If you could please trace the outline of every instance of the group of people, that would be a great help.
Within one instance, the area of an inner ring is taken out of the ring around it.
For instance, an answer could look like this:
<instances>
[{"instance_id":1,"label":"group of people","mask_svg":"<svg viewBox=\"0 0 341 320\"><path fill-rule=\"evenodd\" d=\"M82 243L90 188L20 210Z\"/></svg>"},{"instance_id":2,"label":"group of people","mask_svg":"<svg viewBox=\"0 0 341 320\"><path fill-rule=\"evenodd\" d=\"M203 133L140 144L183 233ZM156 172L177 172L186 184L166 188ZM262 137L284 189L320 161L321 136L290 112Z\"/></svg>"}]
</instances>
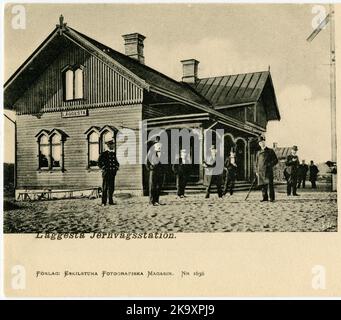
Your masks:
<instances>
[{"instance_id":1,"label":"group of people","mask_svg":"<svg viewBox=\"0 0 341 320\"><path fill-rule=\"evenodd\" d=\"M210 150L210 154L204 163L206 182L206 198L210 197L211 190L213 185L216 185L219 198L223 197L228 193L232 196L237 174L237 167L235 157L235 153L231 151L230 156L225 160L223 172L215 174L214 169L216 167L217 153L215 146L212 146ZM161 162L162 143L160 143L158 138L156 138L154 145L150 148L146 165L149 173L149 201L151 205L156 206L160 205L160 195L164 178L164 168ZM185 197L185 191L192 169L192 162L189 154L186 149L181 149L179 157L172 166L172 170L176 178L177 198L180 199Z\"/></svg>"},{"instance_id":2,"label":"group of people","mask_svg":"<svg viewBox=\"0 0 341 320\"><path fill-rule=\"evenodd\" d=\"M305 189L307 176L309 171L309 179L311 183L311 187L315 189L317 188L316 183L319 170L312 160L309 167L304 160L300 163L297 153L298 149L297 146L293 146L291 150L291 154L287 158L286 163L286 167L284 171L284 176L287 181L287 194L289 195L293 194L294 196L298 196L297 189L301 187Z\"/></svg>"},{"instance_id":3,"label":"group of people","mask_svg":"<svg viewBox=\"0 0 341 320\"><path fill-rule=\"evenodd\" d=\"M309 177L313 188L316 188L317 175L319 171L316 165L311 160L310 166L306 165L304 160L300 163L297 153L298 147L294 145L291 149L291 153L287 157L285 163L284 176L287 182L287 196L299 196L296 189L301 187L301 183L303 188L305 188L305 183L308 171L309 171ZM258 139L260 149L257 153L256 158L256 173L258 184L262 189L262 195L263 197L261 201L266 201L270 200L272 203L275 199L273 167L278 163L278 159L274 150L266 146L265 139L262 135Z\"/></svg>"},{"instance_id":4,"label":"group of people","mask_svg":"<svg viewBox=\"0 0 341 320\"><path fill-rule=\"evenodd\" d=\"M223 170L216 170L217 164L217 150L214 145L210 149L210 153L206 158L203 164L205 170L206 190L205 199L209 198L213 184L216 185L219 198L233 194L237 173L236 155L232 149L225 161ZM274 150L266 146L265 137L259 136L258 143L260 148L256 155L255 164L255 169L257 184L261 187L262 193L262 201L274 201L275 197L273 168L277 165L278 159ZM309 169L304 160L300 163L297 154L298 148L294 145L291 150L291 154L287 156L284 174L287 184L287 195L298 196L296 188L304 187L308 172L312 184L312 188L316 188L316 184L318 169L312 160ZM149 175L149 201L151 205L156 206L160 205L160 196L162 187L164 180L164 167L161 160L162 152L162 145L158 136L149 150L146 164ZM119 169L119 165L114 148L114 140L107 141L108 150L101 153L98 160L98 164L102 171L103 184L102 185L102 206L106 205L108 199L109 205L114 204L113 197L116 173ZM186 149L182 149L176 162L172 166L172 170L176 178L177 196L180 199L185 197L185 190L191 173L192 163L189 154Z\"/></svg>"}]
</instances>

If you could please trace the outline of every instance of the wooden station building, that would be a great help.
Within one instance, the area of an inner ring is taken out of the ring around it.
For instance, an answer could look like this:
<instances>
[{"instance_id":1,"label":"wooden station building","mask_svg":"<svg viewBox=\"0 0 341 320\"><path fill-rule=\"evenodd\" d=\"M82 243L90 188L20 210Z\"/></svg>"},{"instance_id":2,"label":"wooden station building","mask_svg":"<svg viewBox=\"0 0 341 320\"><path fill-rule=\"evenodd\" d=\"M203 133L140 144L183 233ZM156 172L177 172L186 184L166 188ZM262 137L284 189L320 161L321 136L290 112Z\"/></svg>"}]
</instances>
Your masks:
<instances>
[{"instance_id":1,"label":"wooden station building","mask_svg":"<svg viewBox=\"0 0 341 320\"><path fill-rule=\"evenodd\" d=\"M198 61L194 59L183 60L183 81L176 81L144 64L143 50L145 37L137 33L124 35L125 55L108 47L66 25L61 17L60 22L53 31L9 79L4 85L4 108L16 111L16 190L64 190L78 188L91 188L101 185L101 174L97 164L98 155L103 150L106 140L113 138L121 128L139 129L139 123L146 120L147 132L155 128L169 129L176 128L197 128L204 135L205 129L225 129L224 143L226 155L232 147L237 153L238 181L248 181L253 175L253 166L256 149L255 137L265 132L268 120L281 120L270 72L266 71L206 78L200 78L198 74ZM116 180L116 189L140 193L147 190L144 165L138 164L122 164ZM193 166L191 184L203 184L203 169L200 164ZM174 178L170 173L167 177L167 183L174 184ZM137 134L136 154L138 158L140 138Z\"/></svg>"}]
</instances>

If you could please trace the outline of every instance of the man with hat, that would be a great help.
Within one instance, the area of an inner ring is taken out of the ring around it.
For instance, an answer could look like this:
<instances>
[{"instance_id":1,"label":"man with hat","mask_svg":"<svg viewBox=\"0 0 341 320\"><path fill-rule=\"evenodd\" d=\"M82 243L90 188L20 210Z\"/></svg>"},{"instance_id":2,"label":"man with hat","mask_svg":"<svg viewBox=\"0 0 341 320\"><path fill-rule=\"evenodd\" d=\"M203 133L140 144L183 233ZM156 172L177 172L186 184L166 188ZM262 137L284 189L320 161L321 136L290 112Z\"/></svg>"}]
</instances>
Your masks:
<instances>
[{"instance_id":1,"label":"man with hat","mask_svg":"<svg viewBox=\"0 0 341 320\"><path fill-rule=\"evenodd\" d=\"M187 154L187 153L186 149L181 149L180 152L180 156L178 160L178 163L173 164L172 169L175 175L176 175L177 197L180 198L184 198L185 196L185 190L189 176L190 176L191 166L191 162Z\"/></svg>"},{"instance_id":2,"label":"man with hat","mask_svg":"<svg viewBox=\"0 0 341 320\"><path fill-rule=\"evenodd\" d=\"M222 188L223 172L219 173L219 171L217 167L217 151L214 145L212 145L210 149L210 154L204 162L203 166L205 169L205 177L207 186L206 190L206 194L205 198L207 199L210 197L210 193L212 185L215 184L217 187L218 197L222 199L223 193Z\"/></svg>"},{"instance_id":3,"label":"man with hat","mask_svg":"<svg viewBox=\"0 0 341 320\"><path fill-rule=\"evenodd\" d=\"M298 196L297 192L298 167L299 169L299 159L297 155L298 147L294 145L291 150L291 154L288 155L286 161L285 165L286 163L285 175L287 182L287 195L290 196L292 192L293 197L294 196Z\"/></svg>"},{"instance_id":4,"label":"man with hat","mask_svg":"<svg viewBox=\"0 0 341 320\"><path fill-rule=\"evenodd\" d=\"M156 136L155 142L150 148L148 152L147 159L147 163L146 165L149 172L149 203L154 206L160 205L159 199L161 192L163 181L164 176L163 171L163 166L161 160L162 145L160 142L160 138Z\"/></svg>"},{"instance_id":5,"label":"man with hat","mask_svg":"<svg viewBox=\"0 0 341 320\"><path fill-rule=\"evenodd\" d=\"M114 204L113 200L113 196L115 184L115 178L116 174L119 169L119 163L116 156L115 148L115 144L114 140L110 140L105 143L109 149L101 153L98 160L98 165L102 171L102 206L105 206L108 198L109 202L109 206Z\"/></svg>"},{"instance_id":6,"label":"man with hat","mask_svg":"<svg viewBox=\"0 0 341 320\"><path fill-rule=\"evenodd\" d=\"M312 188L314 189L318 188L316 186L317 176L319 171L317 167L311 159L309 169L309 179L311 183Z\"/></svg>"},{"instance_id":7,"label":"man with hat","mask_svg":"<svg viewBox=\"0 0 341 320\"><path fill-rule=\"evenodd\" d=\"M265 141L265 136L258 136L258 142L260 149L256 155L255 168L256 166L256 175L258 179L258 185L262 187L262 195L263 199L260 201L268 201L270 196L270 200L272 203L275 199L275 195L273 179L274 179L273 174L273 168L278 162L277 157L273 149L267 147ZM269 194L267 193L269 189Z\"/></svg>"}]
</instances>

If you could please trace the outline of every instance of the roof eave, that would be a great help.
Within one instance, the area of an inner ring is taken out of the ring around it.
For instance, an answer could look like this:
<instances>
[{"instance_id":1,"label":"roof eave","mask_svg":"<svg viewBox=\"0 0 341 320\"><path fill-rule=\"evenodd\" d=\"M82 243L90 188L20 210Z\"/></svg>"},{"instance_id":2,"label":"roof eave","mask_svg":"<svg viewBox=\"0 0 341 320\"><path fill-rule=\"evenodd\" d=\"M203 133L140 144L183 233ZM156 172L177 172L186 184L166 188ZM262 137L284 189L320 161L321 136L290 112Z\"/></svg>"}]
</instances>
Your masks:
<instances>
[{"instance_id":1,"label":"roof eave","mask_svg":"<svg viewBox=\"0 0 341 320\"><path fill-rule=\"evenodd\" d=\"M278 105L277 100L273 83L270 71L269 70L268 78L270 82L270 86L273 97L275 108L275 110L277 117L276 119L270 119L272 120L276 120L280 121L281 119L281 117Z\"/></svg>"},{"instance_id":2,"label":"roof eave","mask_svg":"<svg viewBox=\"0 0 341 320\"><path fill-rule=\"evenodd\" d=\"M209 113L211 117L218 121L242 131L251 134L255 134L259 132L242 122L235 119L231 117L225 115L213 109L211 106L203 105L197 103L180 96L174 93L168 92L162 89L155 86L150 86L150 90L156 93L165 95L171 98L175 99L188 105L192 106L201 110Z\"/></svg>"}]
</instances>

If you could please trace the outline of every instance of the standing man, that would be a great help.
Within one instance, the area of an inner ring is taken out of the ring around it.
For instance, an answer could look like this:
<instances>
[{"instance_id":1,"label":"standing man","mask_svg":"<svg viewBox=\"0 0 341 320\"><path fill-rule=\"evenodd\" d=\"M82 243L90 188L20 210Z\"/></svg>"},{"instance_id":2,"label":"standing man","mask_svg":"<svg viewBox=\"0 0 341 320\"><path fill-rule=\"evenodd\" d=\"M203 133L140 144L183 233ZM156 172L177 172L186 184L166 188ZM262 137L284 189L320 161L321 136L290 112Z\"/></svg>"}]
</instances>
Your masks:
<instances>
[{"instance_id":1,"label":"standing man","mask_svg":"<svg viewBox=\"0 0 341 320\"><path fill-rule=\"evenodd\" d=\"M297 155L298 148L294 145L291 150L291 154L287 156L286 163L285 162L286 166L287 188L287 195L290 196L292 191L293 196L298 196L297 191L298 167L299 169L299 159Z\"/></svg>"},{"instance_id":2,"label":"standing man","mask_svg":"<svg viewBox=\"0 0 341 320\"><path fill-rule=\"evenodd\" d=\"M185 190L188 180L190 173L191 167L191 163L189 157L188 158L187 153L186 149L181 149L180 152L179 164L173 164L172 169L176 176L177 196L177 198L184 198L185 196Z\"/></svg>"},{"instance_id":3,"label":"standing man","mask_svg":"<svg viewBox=\"0 0 341 320\"><path fill-rule=\"evenodd\" d=\"M149 172L149 203L154 206L160 205L159 199L162 187L163 181L163 166L161 162L161 148L163 144L159 143L160 139L156 139L156 141L149 150L148 155L147 164L147 168Z\"/></svg>"},{"instance_id":4,"label":"standing man","mask_svg":"<svg viewBox=\"0 0 341 320\"><path fill-rule=\"evenodd\" d=\"M302 188L305 188L305 184L308 170L309 169L307 163L306 165L305 160L302 160L302 162L299 166L298 171L298 181L297 188L300 188L302 182Z\"/></svg>"},{"instance_id":5,"label":"standing man","mask_svg":"<svg viewBox=\"0 0 341 320\"><path fill-rule=\"evenodd\" d=\"M316 188L317 175L319 171L317 167L312 160L311 162L310 160L309 173L309 180L311 181L311 185L313 189L317 189Z\"/></svg>"},{"instance_id":6,"label":"standing man","mask_svg":"<svg viewBox=\"0 0 341 320\"><path fill-rule=\"evenodd\" d=\"M119 169L119 163L117 159L116 154L114 150L115 144L113 140L111 140L106 142L109 149L101 153L98 160L98 165L102 171L102 206L105 206L107 202L107 198L109 201L109 205L114 205L113 198L114 189L115 185L115 178L116 174Z\"/></svg>"},{"instance_id":7,"label":"standing man","mask_svg":"<svg viewBox=\"0 0 341 320\"><path fill-rule=\"evenodd\" d=\"M273 182L274 179L273 174L273 168L278 162L277 157L273 149L266 147L265 137L261 136L258 139L258 143L261 149L257 152L255 164L256 166L256 175L258 179L258 185L262 187L262 198L261 202L268 201L270 195L270 200L272 203L275 199L274 183ZM269 190L269 196L268 193L268 188Z\"/></svg>"},{"instance_id":8,"label":"standing man","mask_svg":"<svg viewBox=\"0 0 341 320\"><path fill-rule=\"evenodd\" d=\"M205 169L205 178L207 182L206 194L205 198L207 199L210 197L210 193L212 185L214 184L217 186L218 198L222 198L223 194L222 189L222 171L219 175L215 170L217 162L217 151L215 147L216 146L211 146L211 150L210 148L211 153L204 162L203 166Z\"/></svg>"},{"instance_id":9,"label":"standing man","mask_svg":"<svg viewBox=\"0 0 341 320\"><path fill-rule=\"evenodd\" d=\"M224 170L226 171L226 175L223 193L224 197L226 195L229 190L230 196L231 194L232 196L234 187L237 174L237 166L235 160L235 154L232 150L229 157L228 156L226 160L224 166Z\"/></svg>"}]
</instances>

